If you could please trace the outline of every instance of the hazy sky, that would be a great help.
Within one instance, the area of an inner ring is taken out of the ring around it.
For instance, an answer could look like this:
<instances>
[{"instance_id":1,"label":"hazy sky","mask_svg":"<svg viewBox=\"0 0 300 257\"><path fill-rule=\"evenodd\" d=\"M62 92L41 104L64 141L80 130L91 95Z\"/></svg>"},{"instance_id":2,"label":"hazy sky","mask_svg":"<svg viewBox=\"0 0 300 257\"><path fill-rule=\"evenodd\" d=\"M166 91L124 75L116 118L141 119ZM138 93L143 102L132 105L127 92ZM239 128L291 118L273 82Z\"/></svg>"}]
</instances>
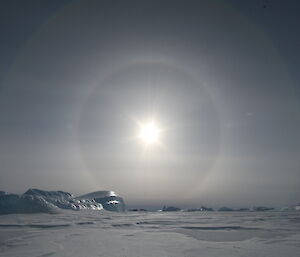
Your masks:
<instances>
[{"instance_id":1,"label":"hazy sky","mask_svg":"<svg viewBox=\"0 0 300 257\"><path fill-rule=\"evenodd\" d=\"M220 205L240 206L293 204L300 201L300 61L299 4L295 1L240 1L236 0L222 1L14 1L0 2L0 190L20 193L31 187L55 190L59 189L78 194L105 189L115 190L131 205L152 205L173 204L181 206ZM153 118L161 130L159 143L147 148L139 138L139 122L144 123Z\"/></svg>"}]
</instances>

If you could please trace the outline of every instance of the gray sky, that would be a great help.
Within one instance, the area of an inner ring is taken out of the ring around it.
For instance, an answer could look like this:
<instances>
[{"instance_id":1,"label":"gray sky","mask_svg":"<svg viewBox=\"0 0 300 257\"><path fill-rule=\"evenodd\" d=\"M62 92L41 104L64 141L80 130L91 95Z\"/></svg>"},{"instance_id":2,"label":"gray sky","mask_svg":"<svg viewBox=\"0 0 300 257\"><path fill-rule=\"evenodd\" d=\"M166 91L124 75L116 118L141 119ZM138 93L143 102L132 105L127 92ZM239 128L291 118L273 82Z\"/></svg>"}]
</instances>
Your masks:
<instances>
[{"instance_id":1,"label":"gray sky","mask_svg":"<svg viewBox=\"0 0 300 257\"><path fill-rule=\"evenodd\" d=\"M77 194L104 189L116 190L130 205L157 206L164 204L175 204L183 207L206 204L213 206L285 205L299 202L300 196L300 93L298 68L300 64L298 4L294 1L229 1L1 1L0 54L0 189L20 193L31 187L54 190L60 189ZM138 138L138 122L145 122L153 118L162 130L159 143L146 149L142 141Z\"/></svg>"}]
</instances>

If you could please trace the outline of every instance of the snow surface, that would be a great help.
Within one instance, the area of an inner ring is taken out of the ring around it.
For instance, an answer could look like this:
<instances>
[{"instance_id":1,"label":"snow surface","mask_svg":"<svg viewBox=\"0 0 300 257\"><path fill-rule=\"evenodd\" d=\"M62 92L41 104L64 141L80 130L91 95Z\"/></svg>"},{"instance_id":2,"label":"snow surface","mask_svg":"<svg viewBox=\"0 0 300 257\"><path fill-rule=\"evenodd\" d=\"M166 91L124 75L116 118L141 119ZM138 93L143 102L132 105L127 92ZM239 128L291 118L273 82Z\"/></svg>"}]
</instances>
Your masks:
<instances>
[{"instance_id":1,"label":"snow surface","mask_svg":"<svg viewBox=\"0 0 300 257\"><path fill-rule=\"evenodd\" d=\"M83 210L76 212L69 210L64 210L58 214L12 214L0 216L0 256L11 257L41 257L52 256L93 257L97 256L110 257L166 257L233 256L270 256L275 257L290 256L288 257L299 256L300 250L300 212L294 212L149 212L119 213L104 211L96 212L89 210Z\"/></svg>"}]
</instances>

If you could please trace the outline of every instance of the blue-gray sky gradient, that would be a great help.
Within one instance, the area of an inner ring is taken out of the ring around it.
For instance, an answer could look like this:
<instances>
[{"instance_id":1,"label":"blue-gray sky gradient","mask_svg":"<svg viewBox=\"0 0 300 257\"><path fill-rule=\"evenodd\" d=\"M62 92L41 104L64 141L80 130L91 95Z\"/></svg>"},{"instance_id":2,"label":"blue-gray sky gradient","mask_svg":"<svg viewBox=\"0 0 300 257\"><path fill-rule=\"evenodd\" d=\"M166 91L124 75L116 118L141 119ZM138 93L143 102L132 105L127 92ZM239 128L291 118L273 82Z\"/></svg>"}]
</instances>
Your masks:
<instances>
[{"instance_id":1,"label":"blue-gray sky gradient","mask_svg":"<svg viewBox=\"0 0 300 257\"><path fill-rule=\"evenodd\" d=\"M30 187L46 189L61 189L78 194L104 189L114 189L133 205L147 205L174 204L183 206L208 205L282 205L296 203L300 198L300 162L300 96L298 68L300 64L299 35L299 22L296 2L266 1L42 1L3 1L1 11L1 49L0 74L1 78L0 97L0 189L19 193ZM161 136L162 145L145 152L141 143L134 138L137 133L137 120L144 121L154 116L164 130Z\"/></svg>"}]
</instances>

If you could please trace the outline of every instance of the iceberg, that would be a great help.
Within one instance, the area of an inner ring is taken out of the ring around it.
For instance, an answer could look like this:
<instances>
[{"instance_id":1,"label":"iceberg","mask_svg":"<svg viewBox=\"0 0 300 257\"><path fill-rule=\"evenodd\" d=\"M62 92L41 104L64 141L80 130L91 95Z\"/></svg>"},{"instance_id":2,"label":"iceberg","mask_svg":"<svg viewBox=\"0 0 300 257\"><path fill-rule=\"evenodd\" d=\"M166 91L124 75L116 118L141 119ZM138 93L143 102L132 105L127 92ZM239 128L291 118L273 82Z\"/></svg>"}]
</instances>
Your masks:
<instances>
[{"instance_id":1,"label":"iceberg","mask_svg":"<svg viewBox=\"0 0 300 257\"><path fill-rule=\"evenodd\" d=\"M218 211L224 212L225 211L234 211L234 209L224 206L224 207L219 208Z\"/></svg>"},{"instance_id":2,"label":"iceberg","mask_svg":"<svg viewBox=\"0 0 300 257\"><path fill-rule=\"evenodd\" d=\"M0 197L2 195L6 195L8 193L4 191L0 191Z\"/></svg>"},{"instance_id":3,"label":"iceberg","mask_svg":"<svg viewBox=\"0 0 300 257\"><path fill-rule=\"evenodd\" d=\"M256 206L255 206L250 209L253 211L257 211L255 212L260 211L274 211L274 208L272 207Z\"/></svg>"},{"instance_id":4,"label":"iceberg","mask_svg":"<svg viewBox=\"0 0 300 257\"><path fill-rule=\"evenodd\" d=\"M201 208L194 208L188 209L185 211L190 212L198 212L198 211L200 212L203 211L201 212L206 211L214 211L214 209L209 207L203 206L199 207Z\"/></svg>"},{"instance_id":5,"label":"iceberg","mask_svg":"<svg viewBox=\"0 0 300 257\"><path fill-rule=\"evenodd\" d=\"M163 212L170 212L177 211L181 211L181 209L177 207L172 206L166 207L168 206L164 206L162 209Z\"/></svg>"},{"instance_id":6,"label":"iceberg","mask_svg":"<svg viewBox=\"0 0 300 257\"><path fill-rule=\"evenodd\" d=\"M298 203L298 204L285 207L283 207L279 210L282 211L300 211L300 203Z\"/></svg>"},{"instance_id":7,"label":"iceberg","mask_svg":"<svg viewBox=\"0 0 300 257\"><path fill-rule=\"evenodd\" d=\"M123 199L115 194L113 191L100 191L91 193L77 197L67 192L61 191L48 191L37 189L28 189L25 193L20 195L16 194L10 194L0 190L0 214L25 213L58 213L61 209L78 210L101 210L105 209L111 211L116 211L118 212L125 211L125 204Z\"/></svg>"},{"instance_id":8,"label":"iceberg","mask_svg":"<svg viewBox=\"0 0 300 257\"><path fill-rule=\"evenodd\" d=\"M42 197L32 195L28 195L24 194L23 195L11 194L2 194L4 195L0 195L0 214L23 213L55 213L58 211L58 207L51 203L46 200Z\"/></svg>"},{"instance_id":9,"label":"iceberg","mask_svg":"<svg viewBox=\"0 0 300 257\"><path fill-rule=\"evenodd\" d=\"M118 196L114 191L95 191L97 192L92 192L87 194L76 197L76 199L81 200L87 199L89 200L93 200L98 203L102 205L105 210L119 212L124 212L126 208L125 203L122 197Z\"/></svg>"}]
</instances>

